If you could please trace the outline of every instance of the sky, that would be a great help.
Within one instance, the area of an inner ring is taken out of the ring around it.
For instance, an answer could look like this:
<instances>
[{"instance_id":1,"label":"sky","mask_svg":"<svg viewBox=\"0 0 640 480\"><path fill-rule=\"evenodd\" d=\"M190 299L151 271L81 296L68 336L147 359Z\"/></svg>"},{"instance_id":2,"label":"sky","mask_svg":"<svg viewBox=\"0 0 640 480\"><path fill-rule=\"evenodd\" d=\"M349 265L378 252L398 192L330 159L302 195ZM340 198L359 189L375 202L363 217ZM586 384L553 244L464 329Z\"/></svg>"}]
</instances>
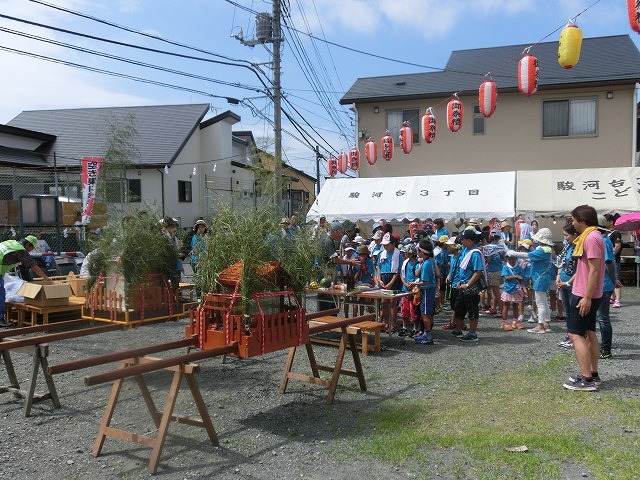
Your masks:
<instances>
[{"instance_id":1,"label":"sky","mask_svg":"<svg viewBox=\"0 0 640 480\"><path fill-rule=\"evenodd\" d=\"M259 0L0 0L0 62L2 66L0 123L5 123L24 110L196 103L210 103L210 116L231 110L243 118L234 130L251 130L261 146L273 150L272 104L265 93L272 79L271 44L243 45L238 37L249 40L255 37L255 13L272 11L271 1ZM353 113L338 101L359 77L426 72L444 68L451 51L558 40L561 28L573 17L586 37L628 34L640 49L640 36L631 30L624 0L284 0L282 64L283 109L296 121L301 134L287 117L283 117L283 157L286 162L315 176L315 156L311 147L318 144L325 155L346 151L354 145ZM87 52L87 49L130 60L125 62ZM122 45L91 39L88 35L126 44ZM157 68L130 64L131 60ZM132 47L160 50L172 55ZM74 63L80 68L51 61ZM175 53L198 59L178 58ZM121 75L143 79L139 82ZM241 101L234 105L226 98ZM86 35L74 35L61 29Z\"/></svg>"}]
</instances>

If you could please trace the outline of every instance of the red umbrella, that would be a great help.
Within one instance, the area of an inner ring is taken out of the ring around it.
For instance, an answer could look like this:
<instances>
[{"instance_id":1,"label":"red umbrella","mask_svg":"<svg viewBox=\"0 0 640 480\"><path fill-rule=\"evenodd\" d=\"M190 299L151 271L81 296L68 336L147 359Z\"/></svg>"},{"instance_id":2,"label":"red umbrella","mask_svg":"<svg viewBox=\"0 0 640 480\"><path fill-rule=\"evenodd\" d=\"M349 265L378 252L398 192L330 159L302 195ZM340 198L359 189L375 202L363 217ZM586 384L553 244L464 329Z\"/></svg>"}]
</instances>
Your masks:
<instances>
[{"instance_id":1,"label":"red umbrella","mask_svg":"<svg viewBox=\"0 0 640 480\"><path fill-rule=\"evenodd\" d=\"M614 224L617 230L624 231L637 231L640 227L640 212L634 212L632 213L624 214L618 218Z\"/></svg>"}]
</instances>

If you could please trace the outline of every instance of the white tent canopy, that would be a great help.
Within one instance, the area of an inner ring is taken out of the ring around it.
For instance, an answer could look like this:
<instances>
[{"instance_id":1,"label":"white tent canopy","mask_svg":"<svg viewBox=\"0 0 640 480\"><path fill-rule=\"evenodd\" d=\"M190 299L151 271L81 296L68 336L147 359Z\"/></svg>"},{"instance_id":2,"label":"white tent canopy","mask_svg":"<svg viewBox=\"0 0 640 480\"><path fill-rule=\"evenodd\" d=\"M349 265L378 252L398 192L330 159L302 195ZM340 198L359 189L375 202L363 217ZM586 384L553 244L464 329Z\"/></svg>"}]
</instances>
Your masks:
<instances>
[{"instance_id":1,"label":"white tent canopy","mask_svg":"<svg viewBox=\"0 0 640 480\"><path fill-rule=\"evenodd\" d=\"M626 213L640 211L640 167L622 167L615 168L521 171L517 172L516 206L518 212L532 212L541 216L567 216L578 205L587 204L592 206L600 213Z\"/></svg>"},{"instance_id":2,"label":"white tent canopy","mask_svg":"<svg viewBox=\"0 0 640 480\"><path fill-rule=\"evenodd\" d=\"M364 221L381 219L398 220L429 217L434 218L441 217L447 220L457 217L497 218L502 219L514 216L515 186L515 171L503 172L409 177L361 178L350 179L344 178L327 180L307 215L308 221L324 217L329 221L336 219L341 220Z\"/></svg>"}]
</instances>

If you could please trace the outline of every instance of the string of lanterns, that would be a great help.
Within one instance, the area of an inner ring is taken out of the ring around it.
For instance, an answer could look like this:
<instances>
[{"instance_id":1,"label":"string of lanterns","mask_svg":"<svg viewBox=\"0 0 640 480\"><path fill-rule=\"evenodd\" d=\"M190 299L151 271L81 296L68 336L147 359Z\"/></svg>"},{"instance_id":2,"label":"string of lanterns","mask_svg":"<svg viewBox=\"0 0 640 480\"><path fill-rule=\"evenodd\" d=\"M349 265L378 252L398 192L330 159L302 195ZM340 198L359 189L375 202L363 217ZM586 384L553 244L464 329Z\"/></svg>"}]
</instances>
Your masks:
<instances>
[{"instance_id":1,"label":"string of lanterns","mask_svg":"<svg viewBox=\"0 0 640 480\"><path fill-rule=\"evenodd\" d=\"M575 23L575 19L570 19L561 32L558 47L558 64L567 70L578 64L584 34ZM518 63L517 72L518 89L524 96L532 96L537 90L538 86L539 70L537 58L529 53L531 47L527 47ZM497 84L490 79L481 84L478 91L479 109L481 114L488 119L495 112L497 101ZM360 151L354 147L348 154L340 153L337 160L333 157L328 159L328 174L333 177L339 172L345 174L347 166L357 172L360 164ZM447 103L446 113L448 129L454 134L462 129L464 117L464 105L455 92ZM431 106L421 118L422 137L428 145L435 140L437 123ZM401 148L404 154L410 154L413 146L413 130L406 120L400 130L399 139ZM640 34L640 0L627 0L628 17L632 29ZM394 140L387 129L380 144L383 159L389 161L393 158ZM365 157L369 165L375 165L378 155L378 145L370 136L365 143ZM486 76L491 77L489 72Z\"/></svg>"}]
</instances>

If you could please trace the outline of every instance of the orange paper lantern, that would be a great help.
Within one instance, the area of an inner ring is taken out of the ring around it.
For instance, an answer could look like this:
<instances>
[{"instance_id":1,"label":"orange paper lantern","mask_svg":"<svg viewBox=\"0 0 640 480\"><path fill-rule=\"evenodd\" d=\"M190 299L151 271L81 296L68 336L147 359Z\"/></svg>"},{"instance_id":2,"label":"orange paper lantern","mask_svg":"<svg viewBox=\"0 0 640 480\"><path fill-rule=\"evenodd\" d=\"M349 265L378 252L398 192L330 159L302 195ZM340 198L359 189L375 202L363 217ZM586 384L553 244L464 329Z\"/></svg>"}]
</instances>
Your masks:
<instances>
[{"instance_id":1,"label":"orange paper lantern","mask_svg":"<svg viewBox=\"0 0 640 480\"><path fill-rule=\"evenodd\" d=\"M431 143L435 140L436 134L436 120L431 107L429 107L426 111L425 115L422 118L422 136L426 143Z\"/></svg>"},{"instance_id":2,"label":"orange paper lantern","mask_svg":"<svg viewBox=\"0 0 640 480\"><path fill-rule=\"evenodd\" d=\"M360 153L358 149L354 148L350 150L349 155L349 165L350 169L355 171L359 170L360 160Z\"/></svg>"},{"instance_id":3,"label":"orange paper lantern","mask_svg":"<svg viewBox=\"0 0 640 480\"><path fill-rule=\"evenodd\" d=\"M497 87L495 83L491 81L485 81L480 85L479 90L479 108L480 112L483 116L487 118L491 116L494 112L496 107L497 95Z\"/></svg>"},{"instance_id":4,"label":"orange paper lantern","mask_svg":"<svg viewBox=\"0 0 640 480\"><path fill-rule=\"evenodd\" d=\"M348 165L348 155L345 153L340 153L338 156L338 161L337 159L338 164L338 168L339 172L343 174L346 173Z\"/></svg>"},{"instance_id":5,"label":"orange paper lantern","mask_svg":"<svg viewBox=\"0 0 640 480\"><path fill-rule=\"evenodd\" d=\"M377 160L377 143L370 138L369 138L365 145L365 154L367 162L371 165L375 164Z\"/></svg>"},{"instance_id":6,"label":"orange paper lantern","mask_svg":"<svg viewBox=\"0 0 640 480\"><path fill-rule=\"evenodd\" d=\"M462 103L459 99L455 93L452 99L448 102L447 107L447 120L448 126L451 132L455 133L461 130L463 124L463 120L464 108Z\"/></svg>"},{"instance_id":7,"label":"orange paper lantern","mask_svg":"<svg viewBox=\"0 0 640 480\"><path fill-rule=\"evenodd\" d=\"M640 33L640 0L627 0L628 12L629 21L632 29L638 33Z\"/></svg>"},{"instance_id":8,"label":"orange paper lantern","mask_svg":"<svg viewBox=\"0 0 640 480\"><path fill-rule=\"evenodd\" d=\"M330 157L328 160L328 171L330 176L333 177L338 174L338 163L336 158Z\"/></svg>"},{"instance_id":9,"label":"orange paper lantern","mask_svg":"<svg viewBox=\"0 0 640 480\"><path fill-rule=\"evenodd\" d=\"M574 23L570 22L564 28L561 33L558 49L558 63L563 67L567 69L571 68L578 63L579 60L583 35L581 30Z\"/></svg>"},{"instance_id":10,"label":"orange paper lantern","mask_svg":"<svg viewBox=\"0 0 640 480\"><path fill-rule=\"evenodd\" d=\"M381 150L382 158L387 161L391 160L393 156L393 151L394 143L392 137L387 130L381 141Z\"/></svg>"},{"instance_id":11,"label":"orange paper lantern","mask_svg":"<svg viewBox=\"0 0 640 480\"><path fill-rule=\"evenodd\" d=\"M518 67L518 87L521 93L527 96L531 96L537 91L538 83L538 62L537 58L529 54L525 54L519 62Z\"/></svg>"},{"instance_id":12,"label":"orange paper lantern","mask_svg":"<svg viewBox=\"0 0 640 480\"><path fill-rule=\"evenodd\" d=\"M409 124L409 122L404 122L403 126L400 130L400 139L401 147L404 153L408 154L412 151L413 141L413 133L412 129Z\"/></svg>"}]
</instances>

